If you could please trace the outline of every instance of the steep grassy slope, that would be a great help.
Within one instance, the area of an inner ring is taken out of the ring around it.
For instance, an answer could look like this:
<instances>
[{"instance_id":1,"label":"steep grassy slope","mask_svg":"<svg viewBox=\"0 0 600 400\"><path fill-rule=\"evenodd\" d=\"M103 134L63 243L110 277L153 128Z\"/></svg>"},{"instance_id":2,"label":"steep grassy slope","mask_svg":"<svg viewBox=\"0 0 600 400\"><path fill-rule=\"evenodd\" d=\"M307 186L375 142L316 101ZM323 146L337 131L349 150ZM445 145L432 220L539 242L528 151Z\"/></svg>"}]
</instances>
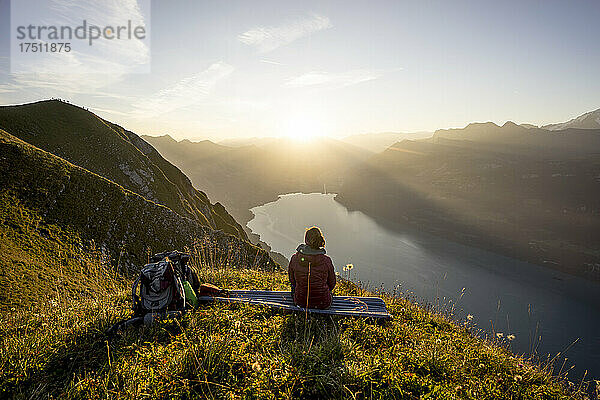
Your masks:
<instances>
[{"instance_id":1,"label":"steep grassy slope","mask_svg":"<svg viewBox=\"0 0 600 400\"><path fill-rule=\"evenodd\" d=\"M95 245L121 267L128 269L137 267L146 260L147 251L157 252L167 249L192 247L192 243L198 243L215 258L230 261L242 266L259 265L267 267L276 267L267 254L262 250L232 235L213 230L194 219L184 217L163 206L148 200L102 177L28 144L0 129L0 197L3 201L3 214L8 216L23 213L33 213L36 227L39 223L59 226L67 232L72 232L85 241L95 240ZM3 222L9 229L26 231L32 228L7 220ZM28 253L27 246L22 251Z\"/></svg>"},{"instance_id":2,"label":"steep grassy slope","mask_svg":"<svg viewBox=\"0 0 600 400\"><path fill-rule=\"evenodd\" d=\"M43 101L36 103L6 107L0 107L0 128L29 143L108 179L156 203L164 205L180 215L194 219L201 224L233 234L244 239L248 239L242 227L228 214L220 204L212 205L205 194L195 189L185 175L162 157L147 143L135 134L105 120L81 108L58 101Z\"/></svg>"},{"instance_id":3,"label":"steep grassy slope","mask_svg":"<svg viewBox=\"0 0 600 400\"><path fill-rule=\"evenodd\" d=\"M33 307L64 296L71 298L87 298L92 297L111 288L120 288L121 280L115 270L109 268L99 269L98 266L109 264L98 249L82 249L82 239L74 230L54 224L46 224L36 212L24 206L20 200L3 190L0 194L0 288L0 310L3 314L12 308L21 309L28 307Z\"/></svg>"},{"instance_id":4,"label":"steep grassy slope","mask_svg":"<svg viewBox=\"0 0 600 400\"><path fill-rule=\"evenodd\" d=\"M7 398L51 397L74 398L207 398L224 399L253 398L322 399L326 398L353 399L387 398L404 399L583 399L578 385L563 386L563 380L513 355L498 343L484 342L472 336L468 321L460 327L405 300L387 297L386 302L395 319L391 323L379 326L360 319L314 318L299 314L287 315L264 307L252 306L204 305L179 321L163 322L151 328L132 329L111 341L103 333L106 328L127 314L126 290L117 294L104 292L91 299L82 301L46 303L33 312L21 311L0 316L0 396ZM280 272L266 273L260 271L200 268L200 278L229 288L286 289L286 276ZM362 294L354 285L342 284L336 290L336 294Z\"/></svg>"}]
</instances>

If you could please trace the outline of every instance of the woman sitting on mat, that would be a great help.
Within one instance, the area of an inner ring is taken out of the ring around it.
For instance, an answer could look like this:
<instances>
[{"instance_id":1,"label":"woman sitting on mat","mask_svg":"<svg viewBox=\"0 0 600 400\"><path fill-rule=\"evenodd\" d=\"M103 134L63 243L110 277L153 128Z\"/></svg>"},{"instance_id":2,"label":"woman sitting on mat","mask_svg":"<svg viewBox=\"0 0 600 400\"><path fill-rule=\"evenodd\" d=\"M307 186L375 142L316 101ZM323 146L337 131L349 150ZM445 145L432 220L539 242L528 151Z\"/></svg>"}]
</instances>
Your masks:
<instances>
[{"instance_id":1,"label":"woman sitting on mat","mask_svg":"<svg viewBox=\"0 0 600 400\"><path fill-rule=\"evenodd\" d=\"M288 269L288 273L295 304L301 307L324 309L330 307L332 300L332 295L331 293L335 286L336 280L334 269L331 259L326 254L324 247L325 241L319 227L312 227L306 231L304 244L300 244L297 248L297 252L292 257Z\"/></svg>"}]
</instances>

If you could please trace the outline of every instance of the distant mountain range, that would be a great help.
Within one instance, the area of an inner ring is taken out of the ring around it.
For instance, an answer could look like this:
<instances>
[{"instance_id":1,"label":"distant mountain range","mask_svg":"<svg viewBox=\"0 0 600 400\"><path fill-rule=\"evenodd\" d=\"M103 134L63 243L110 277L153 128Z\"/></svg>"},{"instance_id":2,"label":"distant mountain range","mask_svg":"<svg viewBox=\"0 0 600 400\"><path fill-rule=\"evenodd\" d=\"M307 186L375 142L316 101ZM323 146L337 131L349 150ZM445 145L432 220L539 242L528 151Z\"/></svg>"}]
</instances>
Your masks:
<instances>
[{"instance_id":1,"label":"distant mountain range","mask_svg":"<svg viewBox=\"0 0 600 400\"><path fill-rule=\"evenodd\" d=\"M249 209L267 202L276 200L278 195L293 192L321 192L325 190L335 192L341 185L341 178L347 169L366 160L372 154L368 151L337 140L324 138L313 142L302 143L286 139L268 138L261 139L260 145L248 145L237 147L225 146L208 141L192 142L185 140L178 142L166 134L160 137L142 137L160 151L163 156L183 170L192 180L195 186L204 188L211 197L220 201L229 209L238 221L247 222L253 217Z\"/></svg>"},{"instance_id":2,"label":"distant mountain range","mask_svg":"<svg viewBox=\"0 0 600 400\"><path fill-rule=\"evenodd\" d=\"M358 134L345 137L340 140L353 145L365 149L375 153L379 153L396 143L406 139L413 140L426 139L433 136L435 132L424 132L402 133L390 132ZM556 131L560 131L570 129L600 129L600 109L581 115L566 122L546 125L541 127L531 124L526 123L517 125L510 121L505 123L514 130L518 126L529 129L540 129ZM475 127L481 124L475 123L468 125ZM486 123L491 129L494 123ZM458 131L456 130L445 130L448 131Z\"/></svg>"},{"instance_id":3,"label":"distant mountain range","mask_svg":"<svg viewBox=\"0 0 600 400\"><path fill-rule=\"evenodd\" d=\"M374 156L348 173L336 199L351 209L358 209L400 229L419 229L468 244L486 248L503 254L590 277L600 280L600 244L596 238L600 228L600 129L582 129L550 130L523 127L509 122L500 127L492 123L471 124L462 129L438 130L430 140L405 140Z\"/></svg>"},{"instance_id":4,"label":"distant mountain range","mask_svg":"<svg viewBox=\"0 0 600 400\"><path fill-rule=\"evenodd\" d=\"M524 127L509 121L501 127L491 122L470 124L466 127L461 129L437 130L429 142L433 143L466 146L470 146L476 149L523 153L527 154L532 152L545 154L549 156L556 154L557 156L572 157L597 152L600 147L600 130L570 128L563 130L554 130L550 131L542 128Z\"/></svg>"},{"instance_id":5,"label":"distant mountain range","mask_svg":"<svg viewBox=\"0 0 600 400\"><path fill-rule=\"evenodd\" d=\"M78 107L57 101L46 101L20 106L0 107L0 195L15 200L2 203L8 208L6 215L14 214L12 208L17 207L39 216L43 225L56 224L70 231L84 242L92 241L124 269L136 269L146 261L147 250L156 252L176 248L192 247L194 243L214 243L214 257L225 257L230 249L239 249L240 265L272 263L267 253L247 242L247 236L241 227L220 203L211 204L207 196L194 188L188 178L178 169L167 161L150 145L135 134ZM2 219L0 225L10 223Z\"/></svg>"},{"instance_id":6,"label":"distant mountain range","mask_svg":"<svg viewBox=\"0 0 600 400\"><path fill-rule=\"evenodd\" d=\"M351 135L341 138L340 141L369 151L374 153L378 153L383 151L396 143L406 139L415 140L431 138L435 132L422 131L406 133L398 132L390 132L368 133ZM510 121L505 124L514 125L529 129L540 129L556 131L571 129L600 129L600 109L583 114L566 122L545 125L541 127L533 124L524 123L517 125ZM253 137L249 138L232 138L219 141L218 144L231 147L242 147L252 145L260 147L267 145L273 141L273 138L265 137ZM480 123L474 123L469 125L477 126ZM494 124L490 122L488 124Z\"/></svg>"},{"instance_id":7,"label":"distant mountain range","mask_svg":"<svg viewBox=\"0 0 600 400\"><path fill-rule=\"evenodd\" d=\"M255 146L261 147L270 143L272 143L275 138L271 137L252 137L248 138L231 138L222 140L216 143L220 145L231 147L242 147L254 145Z\"/></svg>"},{"instance_id":8,"label":"distant mountain range","mask_svg":"<svg viewBox=\"0 0 600 400\"><path fill-rule=\"evenodd\" d=\"M399 141L406 139L418 139L431 137L434 132L416 132L410 133L388 132L381 132L379 133L368 133L352 135L337 139L340 141L348 144L368 151L373 153L377 153L383 151L390 146ZM249 138L231 138L216 142L221 145L231 147L243 147L253 145L259 147L267 146L273 143L276 138L270 137L253 137Z\"/></svg>"},{"instance_id":9,"label":"distant mountain range","mask_svg":"<svg viewBox=\"0 0 600 400\"><path fill-rule=\"evenodd\" d=\"M363 148L374 153L378 153L383 151L390 146L405 139L420 139L432 137L433 132L419 132L409 133L387 132L383 132L381 133L372 133L358 134L345 137L341 139L343 142L351 144L355 146Z\"/></svg>"}]
</instances>

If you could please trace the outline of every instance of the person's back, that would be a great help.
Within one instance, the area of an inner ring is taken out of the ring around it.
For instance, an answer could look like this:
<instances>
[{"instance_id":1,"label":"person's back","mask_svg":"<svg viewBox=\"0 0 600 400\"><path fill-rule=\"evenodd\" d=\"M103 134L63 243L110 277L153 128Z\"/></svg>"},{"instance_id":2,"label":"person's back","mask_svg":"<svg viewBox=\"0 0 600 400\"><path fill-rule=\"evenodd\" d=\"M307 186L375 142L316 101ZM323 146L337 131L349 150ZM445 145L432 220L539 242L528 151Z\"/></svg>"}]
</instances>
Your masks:
<instances>
[{"instance_id":1,"label":"person's back","mask_svg":"<svg viewBox=\"0 0 600 400\"><path fill-rule=\"evenodd\" d=\"M295 304L302 307L315 308L328 308L331 304L332 300L332 296L331 292L335 286L336 282L334 268L331 260L325 253L323 246L325 242L319 229L314 227L307 231L306 238L306 244L299 245L297 249L297 253L292 256L288 269L288 272Z\"/></svg>"}]
</instances>

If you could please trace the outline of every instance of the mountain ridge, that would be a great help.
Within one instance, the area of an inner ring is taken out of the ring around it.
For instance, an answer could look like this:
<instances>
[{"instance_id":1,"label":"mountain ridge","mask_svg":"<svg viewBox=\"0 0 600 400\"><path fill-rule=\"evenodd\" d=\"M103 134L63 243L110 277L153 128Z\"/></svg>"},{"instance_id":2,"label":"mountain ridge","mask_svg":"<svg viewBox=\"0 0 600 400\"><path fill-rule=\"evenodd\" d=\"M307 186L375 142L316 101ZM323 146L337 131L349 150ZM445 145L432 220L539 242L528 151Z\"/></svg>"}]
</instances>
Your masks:
<instances>
[{"instance_id":1,"label":"mountain ridge","mask_svg":"<svg viewBox=\"0 0 600 400\"><path fill-rule=\"evenodd\" d=\"M54 100L50 100L16 106L0 107L0 128L28 142L111 180L157 203L165 205L177 213L197 220L202 224L234 234L243 239L248 238L241 226L219 206L213 206L205 193L194 189L189 179L178 169L168 162L149 144L134 133L107 121L79 107Z\"/></svg>"},{"instance_id":2,"label":"mountain ridge","mask_svg":"<svg viewBox=\"0 0 600 400\"><path fill-rule=\"evenodd\" d=\"M549 130L541 128L519 126L511 121L507 121L504 125L500 126L492 122L478 123L472 123L463 128L441 129L436 131L429 141L438 144L456 144L462 146L469 144L474 147L478 147L508 152L526 152L533 151L542 152L549 156L557 155L562 157L566 155L574 157L591 154L600 151L600 129L591 129L569 128L562 130Z\"/></svg>"},{"instance_id":3,"label":"mountain ridge","mask_svg":"<svg viewBox=\"0 0 600 400\"><path fill-rule=\"evenodd\" d=\"M549 124L542 126L543 129L554 130L563 130L568 128L591 129L600 129L600 109L596 109L598 110L591 111L578 116L568 121L560 123Z\"/></svg>"},{"instance_id":4,"label":"mountain ridge","mask_svg":"<svg viewBox=\"0 0 600 400\"><path fill-rule=\"evenodd\" d=\"M422 131L417 132L406 133L400 132L385 132L367 133L350 135L342 138L340 140L346 143L352 144L356 146L364 148L374 153L379 153L395 143L403 139L425 139L431 137L434 132Z\"/></svg>"},{"instance_id":5,"label":"mountain ridge","mask_svg":"<svg viewBox=\"0 0 600 400\"><path fill-rule=\"evenodd\" d=\"M113 182L108 179L33 146L0 129L0 147L3 155L0 161L0 185L2 194L14 196L27 207L38 212L45 223L55 223L72 229L88 240L92 240L127 271L137 270L145 261L146 252L150 249L155 252L173 248L192 248L195 242L203 242L212 245L216 256L223 258L233 249L238 249L238 263L242 266L259 265L277 267L264 251L232 235L212 229L191 218L181 216L165 206L154 202Z\"/></svg>"}]
</instances>

